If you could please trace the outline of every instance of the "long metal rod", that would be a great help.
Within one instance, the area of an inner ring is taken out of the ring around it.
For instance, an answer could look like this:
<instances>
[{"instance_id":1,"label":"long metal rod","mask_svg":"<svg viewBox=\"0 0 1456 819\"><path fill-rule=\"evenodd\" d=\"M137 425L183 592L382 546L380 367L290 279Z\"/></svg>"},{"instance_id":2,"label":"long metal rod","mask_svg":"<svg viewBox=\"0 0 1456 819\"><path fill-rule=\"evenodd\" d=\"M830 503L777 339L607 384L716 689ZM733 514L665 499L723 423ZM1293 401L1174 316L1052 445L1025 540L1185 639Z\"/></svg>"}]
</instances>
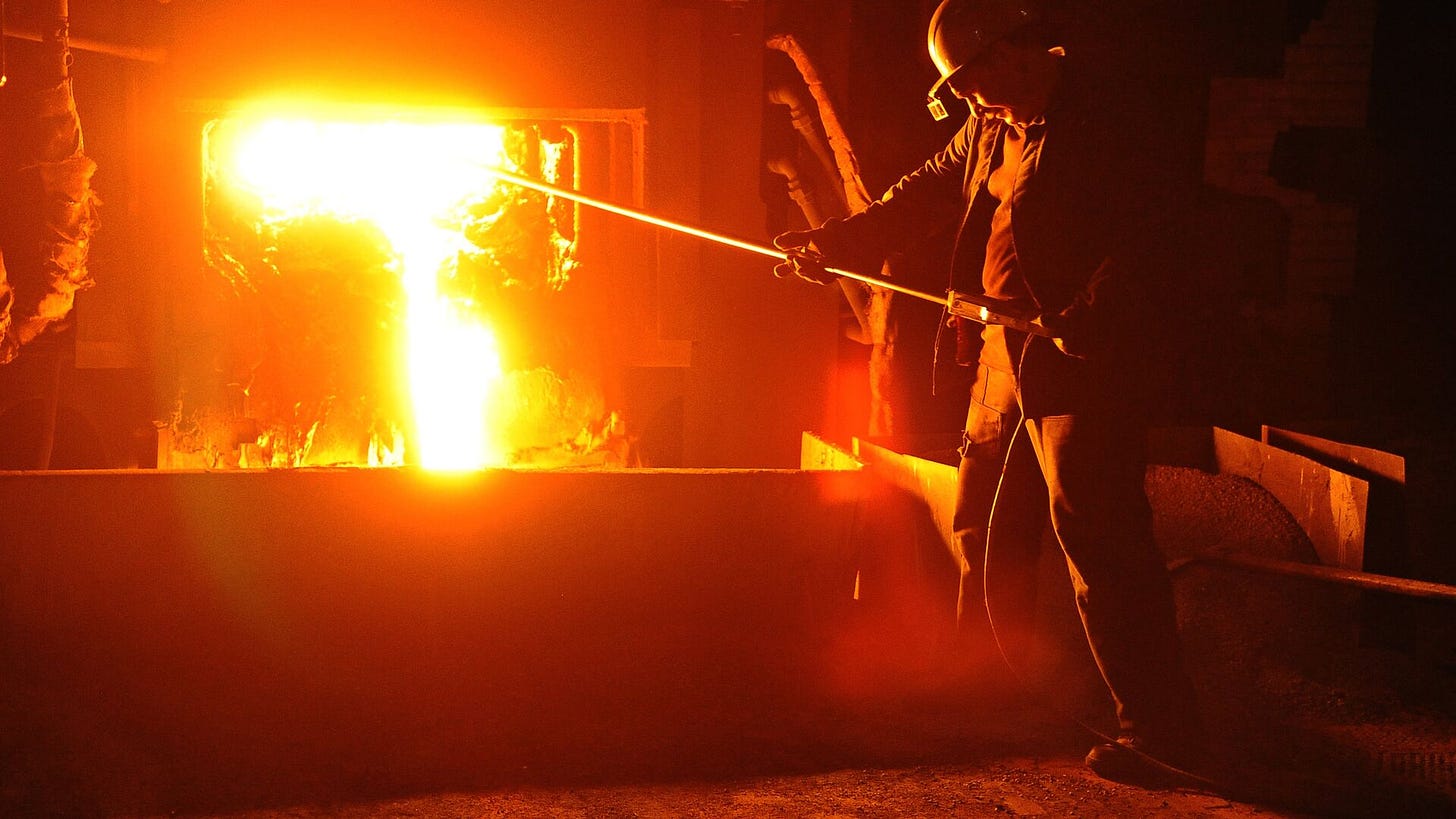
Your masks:
<instances>
[{"instance_id":1,"label":"long metal rod","mask_svg":"<svg viewBox=\"0 0 1456 819\"><path fill-rule=\"evenodd\" d=\"M1407 596L1456 602L1456 586L1349 570L1335 567L1239 555L1213 555L1180 559L1168 563L1169 572L1176 572L1190 565L1210 564L1334 583L1375 591Z\"/></svg>"},{"instance_id":2,"label":"long metal rod","mask_svg":"<svg viewBox=\"0 0 1456 819\"><path fill-rule=\"evenodd\" d=\"M70 34L67 39L69 47L75 50L91 52L140 62L159 63L166 61L167 54L166 49L113 43ZM4 37L42 43L43 37L40 31L32 25L22 22L11 22L4 28Z\"/></svg>"},{"instance_id":3,"label":"long metal rod","mask_svg":"<svg viewBox=\"0 0 1456 819\"><path fill-rule=\"evenodd\" d=\"M557 196L635 220L735 248L780 260L787 260L790 255L778 249L655 216L644 212L596 199L572 190L492 167L487 170L500 180L551 195ZM947 306L947 297L902 286L877 277L837 268L824 268L830 273L877 287L883 288L941 305Z\"/></svg>"}]
</instances>

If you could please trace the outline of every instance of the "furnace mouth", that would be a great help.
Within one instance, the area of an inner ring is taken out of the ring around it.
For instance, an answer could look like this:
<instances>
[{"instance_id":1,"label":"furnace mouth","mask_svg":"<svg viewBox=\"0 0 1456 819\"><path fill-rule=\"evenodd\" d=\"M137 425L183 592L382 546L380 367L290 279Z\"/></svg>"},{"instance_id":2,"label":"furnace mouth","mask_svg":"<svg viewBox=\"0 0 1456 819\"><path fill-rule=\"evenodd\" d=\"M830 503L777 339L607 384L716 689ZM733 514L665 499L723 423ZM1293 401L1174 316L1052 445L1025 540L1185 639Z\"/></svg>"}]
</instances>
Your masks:
<instances>
[{"instance_id":1,"label":"furnace mouth","mask_svg":"<svg viewBox=\"0 0 1456 819\"><path fill-rule=\"evenodd\" d=\"M563 198L498 181L492 168L570 187L577 176L580 145L575 129L556 121L493 120L483 114L276 109L259 105L222 113L202 127L202 254L225 317L208 350L209 365L183 377L172 416L160 422L159 467L284 468L311 466L406 466L455 471L504 466L625 465L625 426L621 413L610 409L594 374L573 368L561 329L552 325L553 305L580 270L578 205Z\"/></svg>"}]
</instances>

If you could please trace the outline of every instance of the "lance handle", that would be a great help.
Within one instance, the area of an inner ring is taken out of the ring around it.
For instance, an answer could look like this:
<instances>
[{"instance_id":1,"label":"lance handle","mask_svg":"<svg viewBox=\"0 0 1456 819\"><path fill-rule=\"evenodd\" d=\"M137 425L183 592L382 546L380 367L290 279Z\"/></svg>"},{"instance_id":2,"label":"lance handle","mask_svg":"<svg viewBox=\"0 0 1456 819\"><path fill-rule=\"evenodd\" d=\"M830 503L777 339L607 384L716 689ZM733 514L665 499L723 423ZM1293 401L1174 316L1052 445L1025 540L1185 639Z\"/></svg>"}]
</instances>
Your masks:
<instances>
[{"instance_id":1,"label":"lance handle","mask_svg":"<svg viewBox=\"0 0 1456 819\"><path fill-rule=\"evenodd\" d=\"M1006 311L999 302L980 295L962 293L952 290L947 295L945 300L946 308L950 314L972 320L982 324L999 325L1028 334L1051 338L1056 337L1048 329L1033 317Z\"/></svg>"}]
</instances>

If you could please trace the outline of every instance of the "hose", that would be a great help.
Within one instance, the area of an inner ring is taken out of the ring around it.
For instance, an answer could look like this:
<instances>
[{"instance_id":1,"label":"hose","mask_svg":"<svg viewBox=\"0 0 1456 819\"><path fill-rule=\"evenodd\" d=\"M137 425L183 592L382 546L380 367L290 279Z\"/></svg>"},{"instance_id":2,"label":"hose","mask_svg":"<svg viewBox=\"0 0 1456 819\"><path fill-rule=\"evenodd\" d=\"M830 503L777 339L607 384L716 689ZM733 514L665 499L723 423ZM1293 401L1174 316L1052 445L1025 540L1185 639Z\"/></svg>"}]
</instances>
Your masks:
<instances>
[{"instance_id":1,"label":"hose","mask_svg":"<svg viewBox=\"0 0 1456 819\"><path fill-rule=\"evenodd\" d=\"M1042 686L1029 679L1014 663L996 628L996 620L993 610L991 588L992 544L994 540L992 535L1000 493L1017 442L1027 424L1023 418L1013 433L1002 462L997 491L993 499L990 516L987 522L985 544L983 549L982 590L987 620L993 642L1003 663L1021 686L1038 697L1049 711L1080 727L1103 743L1118 744L1154 768L1171 777L1194 785L1199 789L1212 793L1227 794L1229 788L1203 776L1178 767L1136 748L1118 743L1111 737L1055 704Z\"/></svg>"}]
</instances>

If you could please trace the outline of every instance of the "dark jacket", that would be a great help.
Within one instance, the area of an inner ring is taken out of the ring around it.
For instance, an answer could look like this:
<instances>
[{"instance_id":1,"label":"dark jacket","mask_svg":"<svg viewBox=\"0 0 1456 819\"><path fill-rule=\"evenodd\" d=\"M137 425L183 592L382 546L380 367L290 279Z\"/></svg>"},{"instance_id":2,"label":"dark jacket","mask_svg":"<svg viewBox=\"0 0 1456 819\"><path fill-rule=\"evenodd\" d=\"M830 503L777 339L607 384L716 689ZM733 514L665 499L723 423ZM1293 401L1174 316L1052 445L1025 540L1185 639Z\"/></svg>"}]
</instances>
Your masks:
<instances>
[{"instance_id":1,"label":"dark jacket","mask_svg":"<svg viewBox=\"0 0 1456 819\"><path fill-rule=\"evenodd\" d=\"M1160 382L1152 377L1163 358L1165 296L1176 279L1174 259L1195 184L1177 144L1165 137L1158 111L1137 95L1096 94L1078 83L1072 67L1066 64L1044 127L1029 132L1011 201L1011 229L1019 266L1039 313L1060 317L1085 358L1069 357L1043 338L1023 347L1018 338L1011 339L1011 361L1018 362L1023 410L1032 417L1100 409L1123 411L1139 408ZM821 250L846 267L889 255L959 219L948 286L962 292L978 292L993 201L986 190L992 156L1005 122L970 118L946 147L860 213L822 227Z\"/></svg>"}]
</instances>

